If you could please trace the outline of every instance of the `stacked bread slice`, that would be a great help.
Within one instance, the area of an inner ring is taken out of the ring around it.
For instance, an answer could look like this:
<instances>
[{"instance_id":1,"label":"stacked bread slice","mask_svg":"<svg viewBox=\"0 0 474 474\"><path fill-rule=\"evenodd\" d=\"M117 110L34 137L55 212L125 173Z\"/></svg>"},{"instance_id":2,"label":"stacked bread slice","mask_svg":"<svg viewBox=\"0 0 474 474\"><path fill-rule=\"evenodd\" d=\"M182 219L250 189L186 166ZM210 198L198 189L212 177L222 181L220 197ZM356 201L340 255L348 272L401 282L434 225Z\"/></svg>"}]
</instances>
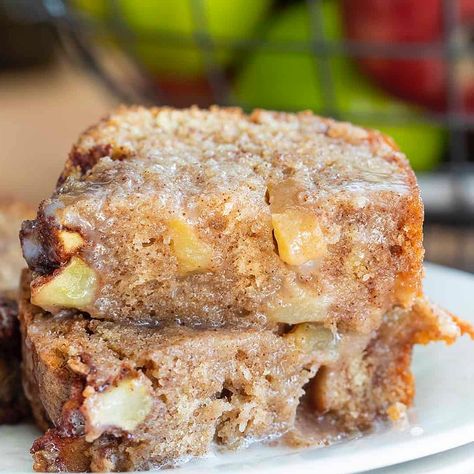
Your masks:
<instances>
[{"instance_id":1,"label":"stacked bread slice","mask_svg":"<svg viewBox=\"0 0 474 474\"><path fill-rule=\"evenodd\" d=\"M24 273L20 307L27 393L39 424L50 429L33 446L35 469L49 471L121 471L169 466L206 453L213 445L232 448L279 437L304 444L296 419L330 420L339 435L370 428L377 418L397 417L414 399L410 362L412 345L437 340L453 341L468 328L447 313L431 306L422 296L422 205L414 174L391 140L379 133L305 113L296 114L256 111L247 116L237 109L149 109L123 107L85 132L74 146L52 197L41 204L36 219L23 223L22 246L30 271ZM335 433L319 435L327 442Z\"/></svg>"}]
</instances>

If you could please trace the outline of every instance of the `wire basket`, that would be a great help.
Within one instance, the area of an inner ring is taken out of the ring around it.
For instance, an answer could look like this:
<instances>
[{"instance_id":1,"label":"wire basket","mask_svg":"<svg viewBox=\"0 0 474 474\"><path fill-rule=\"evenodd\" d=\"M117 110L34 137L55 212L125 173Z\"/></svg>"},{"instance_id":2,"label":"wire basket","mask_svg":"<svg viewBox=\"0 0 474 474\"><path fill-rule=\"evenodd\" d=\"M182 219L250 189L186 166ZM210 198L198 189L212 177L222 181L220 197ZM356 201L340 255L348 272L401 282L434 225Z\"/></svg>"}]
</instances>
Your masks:
<instances>
[{"instance_id":1,"label":"wire basket","mask_svg":"<svg viewBox=\"0 0 474 474\"><path fill-rule=\"evenodd\" d=\"M446 135L447 144L441 160L427 172L418 174L425 202L427 257L474 272L474 163L471 158L474 147L474 111L463 108L463 90L457 76L457 68L461 60L473 61L474 51L472 41L459 42L461 3L471 9L474 18L474 0L439 0L442 22L440 38L435 41L409 44L367 41L328 33L327 5L339 3L345 0L275 1L266 11L263 19L255 24L256 33L245 37L220 37L213 34L206 7L210 0L189 0L193 34L188 35L166 29L136 29L117 0L101 0L107 15L84 11L84 0L43 0L43 5L56 24L66 49L101 80L122 102L130 103L162 104L180 106L217 104L242 107L247 110L255 106L269 107L267 103L250 103L235 91L235 79L256 54L278 55L293 58L303 55L310 57L316 80L320 102L309 106L317 113L362 123L376 123L386 127L407 126L440 127ZM338 77L333 66L338 61L349 61L354 64L372 57L388 60L423 60L440 56L445 68L446 89L444 109L417 109L415 114L404 108L372 110L356 107L348 113L342 110L338 94L358 87L357 83L337 89ZM159 72L151 74L140 52L146 42L180 51L194 47L199 55L201 66L199 77L189 80ZM281 17L285 11L296 8L304 10L309 25L307 37L287 39L284 35L272 34L272 17ZM283 101L279 104L275 101L270 108L293 110L307 107ZM461 237L454 239L453 250L447 251L449 239L441 228ZM221 61L221 50L232 51L233 61ZM295 81L287 85L288 90L296 90L302 85ZM225 22L231 30L235 18L226 18ZM449 261L444 261L444 250L450 255ZM279 97L286 100L288 93L283 92ZM468 41L473 38L468 30ZM271 0L263 1L270 6ZM429 0L434 5L438 0Z\"/></svg>"}]
</instances>

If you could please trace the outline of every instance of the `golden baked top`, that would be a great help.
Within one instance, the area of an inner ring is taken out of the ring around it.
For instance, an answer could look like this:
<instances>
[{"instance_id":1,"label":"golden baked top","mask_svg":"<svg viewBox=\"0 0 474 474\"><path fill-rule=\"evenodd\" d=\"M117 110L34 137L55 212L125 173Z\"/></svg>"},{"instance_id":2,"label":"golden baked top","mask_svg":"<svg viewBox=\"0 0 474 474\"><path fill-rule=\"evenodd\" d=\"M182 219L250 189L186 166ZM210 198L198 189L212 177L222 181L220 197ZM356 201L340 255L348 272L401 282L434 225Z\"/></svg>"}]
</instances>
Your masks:
<instances>
[{"instance_id":1,"label":"golden baked top","mask_svg":"<svg viewBox=\"0 0 474 474\"><path fill-rule=\"evenodd\" d=\"M164 165L164 170L150 168L150 172L165 171L164 178L179 177L202 190L205 185L228 189L229 179L241 181L251 177L277 178L288 173L316 178L314 184L330 188L348 185L353 192L358 185L365 189L396 189L400 191L415 181L404 157L390 138L379 132L316 116L309 111L296 114L258 110L247 116L240 109L213 107L209 110L194 108L187 109L122 107L84 132L74 146L61 177L61 183L69 176L78 176L94 167L101 157L109 156L112 160L147 159L150 166Z\"/></svg>"}]
</instances>

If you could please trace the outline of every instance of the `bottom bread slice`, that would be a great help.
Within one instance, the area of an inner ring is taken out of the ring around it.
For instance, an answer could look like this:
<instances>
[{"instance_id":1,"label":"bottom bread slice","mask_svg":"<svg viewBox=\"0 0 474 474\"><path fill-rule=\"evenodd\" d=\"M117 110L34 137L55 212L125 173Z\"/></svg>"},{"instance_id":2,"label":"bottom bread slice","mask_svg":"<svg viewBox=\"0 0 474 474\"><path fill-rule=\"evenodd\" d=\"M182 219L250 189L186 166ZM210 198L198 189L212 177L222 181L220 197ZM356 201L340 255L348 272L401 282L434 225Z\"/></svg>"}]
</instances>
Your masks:
<instances>
[{"instance_id":1,"label":"bottom bread slice","mask_svg":"<svg viewBox=\"0 0 474 474\"><path fill-rule=\"evenodd\" d=\"M34 468L38 471L123 471L147 469L173 465L206 453L213 445L228 448L235 448L257 440L267 440L285 434L288 441L301 445L308 441L329 441L321 431L319 437L300 432L295 420L299 405L299 419L307 414L317 426L323 415L335 421L340 434L367 428L380 416L394 415L394 407L410 405L413 397L413 380L409 369L412 345L441 339L451 343L466 328L444 311L439 311L420 300L411 312L396 309L387 315L378 331L371 334L336 334L331 329L307 324L299 325L282 334L264 330L157 328L142 326L125 326L91 319L83 315L70 313L54 317L29 303L28 278L25 274L20 305L24 358L24 385L39 426L50 429L33 444Z\"/></svg>"}]
</instances>

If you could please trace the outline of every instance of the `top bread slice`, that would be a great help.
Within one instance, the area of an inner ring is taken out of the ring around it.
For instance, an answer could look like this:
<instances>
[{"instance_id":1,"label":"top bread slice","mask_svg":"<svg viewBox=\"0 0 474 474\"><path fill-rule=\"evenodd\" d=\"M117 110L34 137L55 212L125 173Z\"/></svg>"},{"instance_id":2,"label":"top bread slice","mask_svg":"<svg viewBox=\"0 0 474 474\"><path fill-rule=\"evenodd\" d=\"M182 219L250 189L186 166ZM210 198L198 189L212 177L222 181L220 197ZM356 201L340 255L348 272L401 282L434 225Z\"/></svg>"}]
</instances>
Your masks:
<instances>
[{"instance_id":1,"label":"top bread slice","mask_svg":"<svg viewBox=\"0 0 474 474\"><path fill-rule=\"evenodd\" d=\"M274 326L312 321L368 333L379 325L382 315L394 306L410 307L421 291L423 210L416 179L405 157L391 140L380 133L306 113L293 114L258 110L247 116L239 108L186 109L123 107L82 134L74 146L53 195L41 204L36 220L24 223L22 234L23 252L33 273L32 302L54 313L69 307L89 313L93 318L160 324L178 324L195 327L246 326Z\"/></svg>"}]
</instances>

